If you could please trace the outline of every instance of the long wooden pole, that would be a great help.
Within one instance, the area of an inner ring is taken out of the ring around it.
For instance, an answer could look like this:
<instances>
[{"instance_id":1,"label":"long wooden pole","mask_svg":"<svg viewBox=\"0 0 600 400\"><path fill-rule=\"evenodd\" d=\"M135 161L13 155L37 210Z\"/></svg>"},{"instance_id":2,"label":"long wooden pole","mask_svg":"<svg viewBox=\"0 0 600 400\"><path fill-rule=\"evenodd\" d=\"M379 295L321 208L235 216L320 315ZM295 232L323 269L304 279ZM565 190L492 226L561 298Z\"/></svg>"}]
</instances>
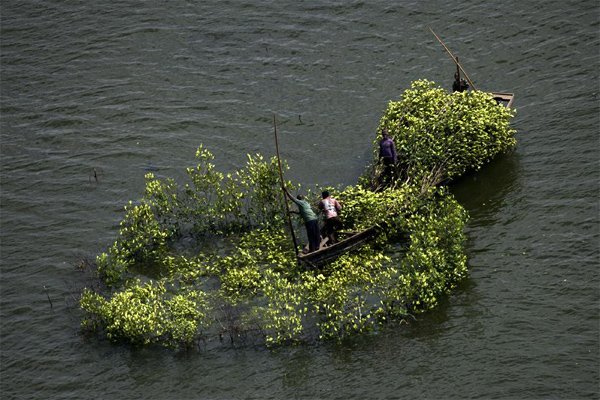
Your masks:
<instances>
[{"instance_id":1,"label":"long wooden pole","mask_svg":"<svg viewBox=\"0 0 600 400\"><path fill-rule=\"evenodd\" d=\"M448 48L433 30L429 27L429 29L431 32L436 38L453 60L457 66L463 73L470 85L473 90L476 90L475 86L469 77L464 69L460 64L458 61L458 58L453 55Z\"/></svg>"},{"instance_id":2,"label":"long wooden pole","mask_svg":"<svg viewBox=\"0 0 600 400\"><path fill-rule=\"evenodd\" d=\"M279 151L278 140L276 118L273 114L274 135L275 137L276 151L278 162L279 171L281 188L286 210L286 213L294 247L295 254L298 256L298 247L296 238L292 222L287 198L285 190L285 186L282 169L280 156Z\"/></svg>"}]
</instances>

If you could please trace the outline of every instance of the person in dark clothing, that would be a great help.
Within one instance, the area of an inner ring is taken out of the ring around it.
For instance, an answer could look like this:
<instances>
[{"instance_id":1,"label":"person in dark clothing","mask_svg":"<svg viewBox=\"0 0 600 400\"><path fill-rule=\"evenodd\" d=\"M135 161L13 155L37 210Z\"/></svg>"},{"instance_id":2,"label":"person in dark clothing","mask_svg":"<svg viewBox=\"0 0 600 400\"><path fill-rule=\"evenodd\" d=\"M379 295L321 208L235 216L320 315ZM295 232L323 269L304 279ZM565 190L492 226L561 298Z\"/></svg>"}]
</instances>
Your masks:
<instances>
[{"instance_id":1,"label":"person in dark clothing","mask_svg":"<svg viewBox=\"0 0 600 400\"><path fill-rule=\"evenodd\" d=\"M397 155L395 146L394 142L389 135L387 129L383 129L382 134L382 138L379 144L379 161L383 164L384 168L381 177L381 182L385 185L390 184L388 183L393 182L395 165L397 161Z\"/></svg>"},{"instance_id":2,"label":"person in dark clothing","mask_svg":"<svg viewBox=\"0 0 600 400\"><path fill-rule=\"evenodd\" d=\"M298 207L298 212L304 221L309 243L309 252L311 252L319 250L321 239L317 216L312 209L309 203L305 200L303 196L299 195L295 199L285 188L284 190L286 194Z\"/></svg>"},{"instance_id":3,"label":"person in dark clothing","mask_svg":"<svg viewBox=\"0 0 600 400\"><path fill-rule=\"evenodd\" d=\"M453 92L461 92L465 91L469 89L469 85L468 84L465 80L460 78L460 73L456 72L454 78L455 76L455 80L453 84Z\"/></svg>"}]
</instances>

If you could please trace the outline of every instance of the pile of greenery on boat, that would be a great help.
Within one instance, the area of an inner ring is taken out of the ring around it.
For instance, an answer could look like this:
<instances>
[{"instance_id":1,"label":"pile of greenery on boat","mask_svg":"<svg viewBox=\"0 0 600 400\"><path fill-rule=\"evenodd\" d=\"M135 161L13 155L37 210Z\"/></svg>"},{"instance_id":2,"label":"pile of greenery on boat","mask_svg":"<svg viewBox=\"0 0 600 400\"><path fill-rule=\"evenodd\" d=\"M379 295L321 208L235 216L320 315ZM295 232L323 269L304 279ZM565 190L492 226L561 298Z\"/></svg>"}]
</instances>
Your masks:
<instances>
[{"instance_id":1,"label":"pile of greenery on boat","mask_svg":"<svg viewBox=\"0 0 600 400\"><path fill-rule=\"evenodd\" d=\"M489 93L478 91L470 91L450 93L429 81L421 80L412 83L412 87L404 92L399 101L390 101L378 127L378 133L386 129L396 145L399 161L395 171L400 183L421 185L426 184L438 184L461 176L467 172L477 170L498 154L506 152L515 146L515 130L509 126L515 111L498 104ZM381 172L380 167L371 169L371 174L364 176L362 182L366 185L377 186L377 180L372 178ZM375 152L377 139L375 138Z\"/></svg>"},{"instance_id":2,"label":"pile of greenery on boat","mask_svg":"<svg viewBox=\"0 0 600 400\"><path fill-rule=\"evenodd\" d=\"M186 347L217 337L228 341L259 340L269 345L330 339L376 330L388 322L399 321L431 308L467 274L464 227L468 216L446 188L437 185L440 176L451 179L470 169L477 169L487 160L514 145L514 132L508 124L513 112L495 104L489 95L481 92L449 93L426 81L416 81L399 101L391 101L378 129L387 128L395 139L402 158L402 171L396 183L387 189L375 191L369 174L365 174L355 186L330 190L343 205L344 230L357 231L379 223L386 226L375 240L355 251L345 254L322 268L314 270L298 264L284 217L284 200L280 189L277 158L266 159L260 155L248 156L247 165L233 173L223 174L214 167L212 154L202 146L197 149L197 166L187 169L189 182L183 184L146 174L146 193L139 202L127 204L116 242L105 252L99 255L95 262L100 284L84 289L79 303L84 312L82 327L89 332L102 332L108 339L136 344L158 344L173 347ZM291 182L285 182L292 192L300 188ZM296 232L303 232L300 221L296 221ZM308 198L316 201L315 191L309 191Z\"/></svg>"}]
</instances>

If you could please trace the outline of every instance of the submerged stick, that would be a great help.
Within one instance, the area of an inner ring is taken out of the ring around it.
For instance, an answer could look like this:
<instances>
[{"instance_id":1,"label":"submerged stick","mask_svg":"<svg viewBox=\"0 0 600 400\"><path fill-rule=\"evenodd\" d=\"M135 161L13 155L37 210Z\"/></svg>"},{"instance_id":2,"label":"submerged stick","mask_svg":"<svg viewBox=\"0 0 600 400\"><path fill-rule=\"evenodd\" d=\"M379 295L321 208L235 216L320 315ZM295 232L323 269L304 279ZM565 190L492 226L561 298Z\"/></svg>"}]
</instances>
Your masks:
<instances>
[{"instance_id":1,"label":"submerged stick","mask_svg":"<svg viewBox=\"0 0 600 400\"><path fill-rule=\"evenodd\" d=\"M469 77L464 69L460 64L458 61L458 58L453 55L448 48L433 30L429 27L429 29L431 32L436 38L453 60L457 66L463 73L465 77L473 89L474 90L476 90L475 86Z\"/></svg>"},{"instance_id":2,"label":"submerged stick","mask_svg":"<svg viewBox=\"0 0 600 400\"><path fill-rule=\"evenodd\" d=\"M286 213L291 234L294 246L294 250L297 257L298 255L298 247L297 242L292 223L291 218L288 201L286 195L285 190L285 186L282 169L280 156L279 151L277 131L276 118L274 114L273 116L274 133L275 139L276 151L278 163L280 179L281 188L286 210Z\"/></svg>"},{"instance_id":3,"label":"submerged stick","mask_svg":"<svg viewBox=\"0 0 600 400\"><path fill-rule=\"evenodd\" d=\"M47 287L45 285L43 286L47 296L49 302L52 310L53 307L53 304L50 298Z\"/></svg>"}]
</instances>

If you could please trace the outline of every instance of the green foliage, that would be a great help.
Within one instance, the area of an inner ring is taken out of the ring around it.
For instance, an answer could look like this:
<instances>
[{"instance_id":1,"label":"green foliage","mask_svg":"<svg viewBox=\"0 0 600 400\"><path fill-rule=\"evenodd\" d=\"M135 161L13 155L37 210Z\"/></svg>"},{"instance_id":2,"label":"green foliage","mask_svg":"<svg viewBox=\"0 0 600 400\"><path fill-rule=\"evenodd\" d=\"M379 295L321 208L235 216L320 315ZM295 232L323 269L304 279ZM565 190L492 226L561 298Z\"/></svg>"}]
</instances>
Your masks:
<instances>
[{"instance_id":1,"label":"green foliage","mask_svg":"<svg viewBox=\"0 0 600 400\"><path fill-rule=\"evenodd\" d=\"M125 216L121 222L118 238L108 251L97 257L98 270L105 283L114 287L124 283L131 275L132 268L146 274L169 274L177 255L173 254L172 242L179 237L191 234L199 236L238 231L266 225L274 227L282 224L283 199L279 188L277 159L273 157L268 163L261 155L249 156L246 167L225 176L217 171L211 162L214 156L201 145L196 152L198 164L193 168L186 169L191 181L181 189L172 179L159 180L151 173L146 175L145 197L137 204L129 203L125 208Z\"/></svg>"},{"instance_id":2,"label":"green foliage","mask_svg":"<svg viewBox=\"0 0 600 400\"><path fill-rule=\"evenodd\" d=\"M455 287L456 283L467 275L466 257L463 250L466 238L463 229L468 217L466 212L450 194L444 194L445 190L441 190L441 194L427 199L421 212L412 214L406 221L406 229L410 234L410 244L405 256L402 261L404 272L410 274L411 286L414 290L412 294L412 303L415 309L430 309L437 304L439 296Z\"/></svg>"},{"instance_id":3,"label":"green foliage","mask_svg":"<svg viewBox=\"0 0 600 400\"><path fill-rule=\"evenodd\" d=\"M277 169L272 169L262 160L262 156L251 157L249 154L247 168L225 175L215 170L215 166L211 162L215 157L201 145L196 152L198 163L195 168L189 167L187 171L192 183L186 184L184 189L185 195L186 212L182 219L186 220L193 225L193 232L203 234L212 230L226 230L249 226L252 222L248 211L254 211L252 200L254 196L254 187L248 185L242 177L249 175L253 176L261 190L270 182L277 193L277 182L272 182L272 177L277 175ZM259 164L264 168L257 171Z\"/></svg>"},{"instance_id":4,"label":"green foliage","mask_svg":"<svg viewBox=\"0 0 600 400\"><path fill-rule=\"evenodd\" d=\"M213 276L219 273L218 266L214 263L215 256L201 253L193 257L187 257L183 255L172 256L172 255L166 256L164 260L165 278L172 282L177 283L182 287L195 286L198 282L203 282L205 278Z\"/></svg>"},{"instance_id":5,"label":"green foliage","mask_svg":"<svg viewBox=\"0 0 600 400\"><path fill-rule=\"evenodd\" d=\"M273 157L267 164L262 155L258 154L253 157L249 155L246 168L239 170L236 174L235 179L244 194L244 199L246 200L245 215L250 225L255 225L276 224L282 221L283 198L279 186L278 163L277 158Z\"/></svg>"},{"instance_id":6,"label":"green foliage","mask_svg":"<svg viewBox=\"0 0 600 400\"><path fill-rule=\"evenodd\" d=\"M215 157L206 149L201 144L196 152L197 166L187 168L187 172L192 184L186 184L184 190L185 195L183 203L185 204L185 212L182 216L183 220L193 225L195 231L200 232L204 232L216 226L221 218L216 209L215 204L223 195L221 191L220 182L224 179L223 174L215 170L215 166L211 162ZM231 201L236 201L234 197Z\"/></svg>"},{"instance_id":7,"label":"green foliage","mask_svg":"<svg viewBox=\"0 0 600 400\"><path fill-rule=\"evenodd\" d=\"M343 204L343 210L344 222L347 228L359 231L370 227L376 224L386 223L385 228L387 235L392 236L399 233L398 229L394 229L400 227L387 223L410 211L413 204L420 194L416 188L412 186L406 185L393 190L389 190L374 192L361 186L349 186L337 195L338 200Z\"/></svg>"},{"instance_id":8,"label":"green foliage","mask_svg":"<svg viewBox=\"0 0 600 400\"><path fill-rule=\"evenodd\" d=\"M89 329L98 329L101 325L109 339L126 341L136 345L146 345L154 343L158 343L172 347L189 346L198 338L199 330L205 325L206 319L207 305L204 292L198 291L187 291L175 294L167 293L164 281L142 283L138 280L131 282L122 290L115 293L108 300L88 289L83 291L80 302L81 308L93 317L84 319L82 324Z\"/></svg>"},{"instance_id":9,"label":"green foliage","mask_svg":"<svg viewBox=\"0 0 600 400\"><path fill-rule=\"evenodd\" d=\"M304 319L308 311L301 281L300 282L288 279L281 273L270 270L266 270L263 276L263 281L261 287L262 292L266 300L266 304L257 306L252 310L258 317L259 321L263 328L267 345L281 344L288 342L296 342L300 340L304 331Z\"/></svg>"},{"instance_id":10,"label":"green foliage","mask_svg":"<svg viewBox=\"0 0 600 400\"><path fill-rule=\"evenodd\" d=\"M126 215L120 224L119 237L110 248L108 253L102 254L97 258L99 272L109 286L114 286L122 282L130 268L136 265L151 265L161 262L167 254L168 248L167 241L171 235L169 231L163 228L157 219L157 216L148 202L143 202L137 206L130 202L125 208Z\"/></svg>"},{"instance_id":11,"label":"green foliage","mask_svg":"<svg viewBox=\"0 0 600 400\"><path fill-rule=\"evenodd\" d=\"M383 253L366 247L360 251L342 256L331 266L332 272L326 275L321 274L316 276L309 284L312 290L309 295L320 318L317 323L320 331L320 338L341 338L356 333L363 333L374 329L377 322L376 316L378 305L375 301L376 284L378 276L384 269L384 265L390 262L391 258Z\"/></svg>"},{"instance_id":12,"label":"green foliage","mask_svg":"<svg viewBox=\"0 0 600 400\"><path fill-rule=\"evenodd\" d=\"M276 229L258 229L248 232L240 238L238 243L230 255L216 259L215 263L222 272L220 275L222 295L234 304L240 301L246 300L256 295L261 291L265 273L269 273L273 270L282 272L291 276L298 269L294 259L294 253L284 230L280 227Z\"/></svg>"},{"instance_id":13,"label":"green foliage","mask_svg":"<svg viewBox=\"0 0 600 400\"><path fill-rule=\"evenodd\" d=\"M278 167L277 160L274 156L268 163L260 153L254 156L248 155L246 167L232 173L225 175L215 170L215 166L211 162L215 157L201 145L195 155L199 162L196 167L186 169L193 184L186 184L184 190L185 195L183 201L186 206L184 215L180 218L192 224L196 233L205 233L209 231L233 231L276 222L281 219L281 210L283 206L283 201L279 188Z\"/></svg>"},{"instance_id":14,"label":"green foliage","mask_svg":"<svg viewBox=\"0 0 600 400\"><path fill-rule=\"evenodd\" d=\"M398 176L419 184L428 179L436 183L457 177L470 170L477 170L496 155L505 152L514 146L516 142L514 138L515 130L510 127L509 123L515 111L498 104L489 93L478 91L470 91L449 93L428 80L420 80L412 83L411 89L406 90L399 101L390 101L386 110L380 121L378 132L386 128L396 144L400 170ZM375 145L379 142L376 138Z\"/></svg>"},{"instance_id":15,"label":"green foliage","mask_svg":"<svg viewBox=\"0 0 600 400\"><path fill-rule=\"evenodd\" d=\"M206 332L229 336L232 342L243 338L250 332L258 332L268 346L272 346L314 339L340 339L351 335L374 331L389 321L397 321L430 309L467 274L464 228L468 215L447 189L436 186L439 182L478 168L490 158L514 146L513 130L507 124L513 112L495 104L488 94L480 92L448 93L428 81L416 81L399 102L390 102L378 129L388 128L396 143L401 159L400 180L384 190L374 191L368 177L363 177L358 185L331 191L342 204L344 231L359 231L376 225L381 230L378 238L359 249L345 254L319 270L308 270L297 262L284 215L285 208L278 178L278 164L275 158L266 161L262 155L248 156L246 166L227 175L215 170L213 155L201 145L196 152L196 166L187 169L189 182L180 187L173 180L147 175L145 194L138 204L128 203L115 243L96 258L99 274L113 292L103 293L85 289L79 301L84 314L82 328L104 332L108 338L138 345L159 344L171 347L188 347ZM285 182L288 189L295 190L291 182ZM294 229L303 229L299 220Z\"/></svg>"}]
</instances>

